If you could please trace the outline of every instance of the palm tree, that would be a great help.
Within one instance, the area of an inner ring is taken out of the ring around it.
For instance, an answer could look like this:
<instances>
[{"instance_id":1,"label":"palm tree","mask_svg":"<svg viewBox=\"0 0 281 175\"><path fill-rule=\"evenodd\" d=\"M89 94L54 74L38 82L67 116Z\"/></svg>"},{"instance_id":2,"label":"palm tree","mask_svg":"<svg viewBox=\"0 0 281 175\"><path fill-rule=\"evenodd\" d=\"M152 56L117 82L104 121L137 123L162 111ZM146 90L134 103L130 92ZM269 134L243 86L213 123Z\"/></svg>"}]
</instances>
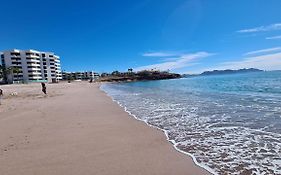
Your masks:
<instances>
[{"instance_id":1,"label":"palm tree","mask_svg":"<svg viewBox=\"0 0 281 175\"><path fill-rule=\"evenodd\" d=\"M13 71L13 67L7 67L6 69L5 67L5 72L6 76L11 75L12 79L12 83L14 80ZM7 79L7 81L8 81L8 80Z\"/></svg>"},{"instance_id":2,"label":"palm tree","mask_svg":"<svg viewBox=\"0 0 281 175\"><path fill-rule=\"evenodd\" d=\"M129 73L132 73L133 71L132 67L131 69L130 67L128 70Z\"/></svg>"},{"instance_id":3,"label":"palm tree","mask_svg":"<svg viewBox=\"0 0 281 175\"><path fill-rule=\"evenodd\" d=\"M2 78L4 83L7 83L7 76L9 73L9 69L7 69L4 65L0 65L0 78Z\"/></svg>"},{"instance_id":4,"label":"palm tree","mask_svg":"<svg viewBox=\"0 0 281 175\"><path fill-rule=\"evenodd\" d=\"M21 73L21 69L17 67L12 67L12 72L16 74L16 78L18 82L19 80L19 73Z\"/></svg>"},{"instance_id":5,"label":"palm tree","mask_svg":"<svg viewBox=\"0 0 281 175\"><path fill-rule=\"evenodd\" d=\"M9 75L11 75L12 78L12 82L14 82L14 74L16 74L16 78L18 82L19 80L19 73L21 73L21 69L17 67L11 66L10 67L4 68L3 73L4 71L4 77L8 78L6 77ZM7 82L7 79L6 80Z\"/></svg>"},{"instance_id":6,"label":"palm tree","mask_svg":"<svg viewBox=\"0 0 281 175\"><path fill-rule=\"evenodd\" d=\"M0 79L4 78L4 66L0 65Z\"/></svg>"},{"instance_id":7,"label":"palm tree","mask_svg":"<svg viewBox=\"0 0 281 175\"><path fill-rule=\"evenodd\" d=\"M116 76L120 75L120 72L116 70L117 71L113 71L111 74L111 75Z\"/></svg>"}]
</instances>

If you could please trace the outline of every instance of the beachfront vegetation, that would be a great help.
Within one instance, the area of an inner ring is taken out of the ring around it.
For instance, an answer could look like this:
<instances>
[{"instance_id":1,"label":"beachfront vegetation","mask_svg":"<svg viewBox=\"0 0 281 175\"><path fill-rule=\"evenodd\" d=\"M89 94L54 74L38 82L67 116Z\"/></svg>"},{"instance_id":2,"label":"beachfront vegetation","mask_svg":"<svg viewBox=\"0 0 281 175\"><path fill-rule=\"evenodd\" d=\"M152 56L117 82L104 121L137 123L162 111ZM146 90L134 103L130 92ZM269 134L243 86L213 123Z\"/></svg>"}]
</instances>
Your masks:
<instances>
[{"instance_id":1,"label":"beachfront vegetation","mask_svg":"<svg viewBox=\"0 0 281 175\"><path fill-rule=\"evenodd\" d=\"M3 79L4 77L4 66L0 65L0 79Z\"/></svg>"},{"instance_id":2,"label":"beachfront vegetation","mask_svg":"<svg viewBox=\"0 0 281 175\"><path fill-rule=\"evenodd\" d=\"M6 67L2 65L0 65L0 78L2 81L2 83L8 83L7 81L7 77L8 75L12 75L13 76L11 77L15 77L13 75L16 75L15 78L16 76L16 81L19 81L19 74L22 72L20 68L11 66L10 67Z\"/></svg>"},{"instance_id":3,"label":"beachfront vegetation","mask_svg":"<svg viewBox=\"0 0 281 175\"><path fill-rule=\"evenodd\" d=\"M167 71L151 70L145 70L137 72L133 72L133 69L129 68L127 72L124 72L114 71L110 74L106 73L102 73L100 78L99 81L106 82L119 82L128 81L126 82L133 81L154 80L171 79L179 78L182 76L179 74L171 73Z\"/></svg>"}]
</instances>

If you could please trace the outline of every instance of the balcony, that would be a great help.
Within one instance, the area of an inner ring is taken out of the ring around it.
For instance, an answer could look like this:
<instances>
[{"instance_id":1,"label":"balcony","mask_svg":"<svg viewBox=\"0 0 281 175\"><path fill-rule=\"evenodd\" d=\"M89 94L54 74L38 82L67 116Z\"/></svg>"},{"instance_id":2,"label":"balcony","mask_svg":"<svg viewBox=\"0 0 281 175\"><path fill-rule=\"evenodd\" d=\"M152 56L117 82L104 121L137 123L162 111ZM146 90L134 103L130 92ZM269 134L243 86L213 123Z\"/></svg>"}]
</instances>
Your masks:
<instances>
[{"instance_id":1,"label":"balcony","mask_svg":"<svg viewBox=\"0 0 281 175\"><path fill-rule=\"evenodd\" d=\"M37 55L34 53L26 53L26 57L35 58L40 58L40 55L38 53Z\"/></svg>"},{"instance_id":2,"label":"balcony","mask_svg":"<svg viewBox=\"0 0 281 175\"><path fill-rule=\"evenodd\" d=\"M27 57L26 60L28 61L32 61L41 62L40 58L33 58Z\"/></svg>"},{"instance_id":3,"label":"balcony","mask_svg":"<svg viewBox=\"0 0 281 175\"><path fill-rule=\"evenodd\" d=\"M13 69L14 68L17 68L21 70L22 70L22 66L14 64L12 64Z\"/></svg>"},{"instance_id":4,"label":"balcony","mask_svg":"<svg viewBox=\"0 0 281 175\"><path fill-rule=\"evenodd\" d=\"M20 57L20 53L13 53L12 51L11 56L11 57L15 57L19 58Z\"/></svg>"},{"instance_id":5,"label":"balcony","mask_svg":"<svg viewBox=\"0 0 281 175\"><path fill-rule=\"evenodd\" d=\"M23 76L23 72L18 72L20 73L13 73L14 78L15 77L19 76Z\"/></svg>"},{"instance_id":6,"label":"balcony","mask_svg":"<svg viewBox=\"0 0 281 175\"><path fill-rule=\"evenodd\" d=\"M41 71L41 68L35 67L28 67L27 70L34 71Z\"/></svg>"},{"instance_id":7,"label":"balcony","mask_svg":"<svg viewBox=\"0 0 281 175\"><path fill-rule=\"evenodd\" d=\"M12 64L15 65L20 65L23 64L19 61L12 61Z\"/></svg>"},{"instance_id":8,"label":"balcony","mask_svg":"<svg viewBox=\"0 0 281 175\"><path fill-rule=\"evenodd\" d=\"M21 57L19 56L13 56L12 55L11 60L21 60Z\"/></svg>"},{"instance_id":9,"label":"balcony","mask_svg":"<svg viewBox=\"0 0 281 175\"><path fill-rule=\"evenodd\" d=\"M42 76L36 75L28 75L29 78L33 78L38 79L42 78Z\"/></svg>"},{"instance_id":10,"label":"balcony","mask_svg":"<svg viewBox=\"0 0 281 175\"><path fill-rule=\"evenodd\" d=\"M28 72L28 75L36 75L41 76L42 73L40 72Z\"/></svg>"},{"instance_id":11,"label":"balcony","mask_svg":"<svg viewBox=\"0 0 281 175\"><path fill-rule=\"evenodd\" d=\"M32 62L27 62L28 66L36 66L40 67L40 63Z\"/></svg>"}]
</instances>

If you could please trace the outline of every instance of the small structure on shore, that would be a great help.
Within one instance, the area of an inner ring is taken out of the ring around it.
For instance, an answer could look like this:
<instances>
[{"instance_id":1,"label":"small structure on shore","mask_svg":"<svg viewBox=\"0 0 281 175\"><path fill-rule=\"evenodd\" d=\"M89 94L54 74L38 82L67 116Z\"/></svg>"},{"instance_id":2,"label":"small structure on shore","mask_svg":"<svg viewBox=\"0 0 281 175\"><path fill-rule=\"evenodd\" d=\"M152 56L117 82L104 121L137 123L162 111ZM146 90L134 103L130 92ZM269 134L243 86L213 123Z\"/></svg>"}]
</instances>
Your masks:
<instances>
[{"instance_id":1,"label":"small structure on shore","mask_svg":"<svg viewBox=\"0 0 281 175\"><path fill-rule=\"evenodd\" d=\"M93 71L82 71L78 72L62 72L62 79L65 80L69 81L78 80L92 80L92 81L97 79L99 78L99 74Z\"/></svg>"}]
</instances>

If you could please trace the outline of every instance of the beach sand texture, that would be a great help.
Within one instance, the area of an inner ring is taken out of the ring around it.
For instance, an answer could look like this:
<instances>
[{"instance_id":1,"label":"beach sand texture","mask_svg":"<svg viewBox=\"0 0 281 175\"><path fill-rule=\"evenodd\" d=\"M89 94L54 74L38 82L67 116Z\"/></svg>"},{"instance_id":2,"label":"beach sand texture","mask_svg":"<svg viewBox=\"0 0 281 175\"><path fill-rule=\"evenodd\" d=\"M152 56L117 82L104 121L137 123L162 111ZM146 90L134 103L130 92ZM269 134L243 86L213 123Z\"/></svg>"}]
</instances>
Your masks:
<instances>
[{"instance_id":1,"label":"beach sand texture","mask_svg":"<svg viewBox=\"0 0 281 175\"><path fill-rule=\"evenodd\" d=\"M0 86L4 91L4 98L0 107L0 175L7 175L91 175L121 175L132 174L136 175L140 174L153 175L198 175L209 174L208 172L194 164L191 158L176 151L173 147L167 140L163 132L148 126L144 123L135 119L124 111L119 105L115 103L103 92L99 90L99 84L81 83L73 83L47 84L48 97L44 97L40 84L16 85ZM17 94L12 97L11 93Z\"/></svg>"}]
</instances>

